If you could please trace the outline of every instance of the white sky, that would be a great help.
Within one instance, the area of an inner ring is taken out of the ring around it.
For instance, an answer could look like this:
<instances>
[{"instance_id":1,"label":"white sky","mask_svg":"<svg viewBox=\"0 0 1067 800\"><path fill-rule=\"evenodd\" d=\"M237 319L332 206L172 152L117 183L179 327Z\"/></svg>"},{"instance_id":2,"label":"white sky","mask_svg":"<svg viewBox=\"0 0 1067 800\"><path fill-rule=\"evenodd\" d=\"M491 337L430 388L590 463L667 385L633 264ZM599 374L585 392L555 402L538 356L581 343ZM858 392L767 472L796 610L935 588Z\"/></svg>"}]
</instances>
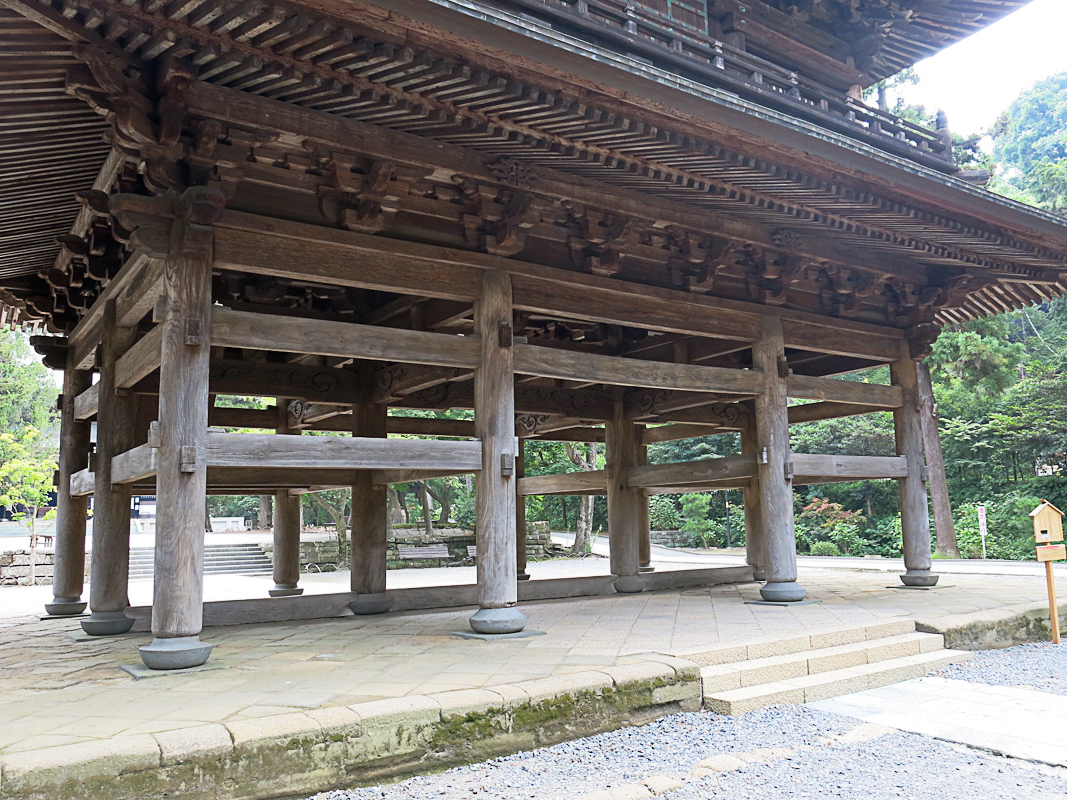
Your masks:
<instances>
[{"instance_id":1,"label":"white sky","mask_svg":"<svg viewBox=\"0 0 1067 800\"><path fill-rule=\"evenodd\" d=\"M1067 0L1033 0L1029 5L973 36L918 64L916 69L921 79L920 85L906 88L903 93L908 103L926 106L928 111L946 110L951 131L965 135L987 129L1017 96L1037 81L1067 69Z\"/></svg>"}]
</instances>

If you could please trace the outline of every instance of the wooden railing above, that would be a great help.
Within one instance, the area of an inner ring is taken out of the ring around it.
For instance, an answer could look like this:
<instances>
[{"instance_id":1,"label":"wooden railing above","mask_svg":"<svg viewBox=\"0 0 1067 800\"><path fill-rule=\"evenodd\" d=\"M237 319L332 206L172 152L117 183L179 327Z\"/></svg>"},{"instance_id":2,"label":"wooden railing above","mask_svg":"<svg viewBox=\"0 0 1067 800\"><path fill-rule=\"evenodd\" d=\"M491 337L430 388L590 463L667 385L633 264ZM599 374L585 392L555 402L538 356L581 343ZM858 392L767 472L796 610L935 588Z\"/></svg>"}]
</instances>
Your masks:
<instances>
[{"instance_id":1,"label":"wooden railing above","mask_svg":"<svg viewBox=\"0 0 1067 800\"><path fill-rule=\"evenodd\" d=\"M865 104L805 76L740 49L629 0L485 0L491 4L542 19L561 32L636 57L642 61L712 86L729 90L742 97L862 141L877 148L947 172L956 172L948 131L932 131Z\"/></svg>"}]
</instances>

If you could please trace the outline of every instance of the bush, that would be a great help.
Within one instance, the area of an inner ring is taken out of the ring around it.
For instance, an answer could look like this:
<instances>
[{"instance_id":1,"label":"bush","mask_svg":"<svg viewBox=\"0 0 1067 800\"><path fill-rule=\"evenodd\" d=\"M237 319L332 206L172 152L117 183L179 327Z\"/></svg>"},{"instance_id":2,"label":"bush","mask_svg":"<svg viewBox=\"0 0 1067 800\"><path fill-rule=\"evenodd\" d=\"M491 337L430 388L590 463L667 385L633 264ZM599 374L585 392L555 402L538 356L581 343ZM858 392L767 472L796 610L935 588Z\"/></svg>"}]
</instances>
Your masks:
<instances>
[{"instance_id":1,"label":"bush","mask_svg":"<svg viewBox=\"0 0 1067 800\"><path fill-rule=\"evenodd\" d=\"M808 505L804 506L801 512L796 518L796 525L799 540L809 542L812 548L819 542L828 542L834 544L839 553L850 555L858 555L865 551L869 543L860 536L859 531L866 521L862 514L858 512L845 510L841 504L831 502L824 498L814 497Z\"/></svg>"},{"instance_id":2,"label":"bush","mask_svg":"<svg viewBox=\"0 0 1067 800\"><path fill-rule=\"evenodd\" d=\"M680 529L682 521L681 515L673 497L665 495L653 495L649 497L650 523L652 529L662 531L672 531Z\"/></svg>"},{"instance_id":3,"label":"bush","mask_svg":"<svg viewBox=\"0 0 1067 800\"><path fill-rule=\"evenodd\" d=\"M712 523L708 516L711 497L706 493L690 493L682 495L681 499L682 507L682 521L681 531L696 541L700 542L699 546L706 548L712 546L711 536L712 528Z\"/></svg>"},{"instance_id":4,"label":"bush","mask_svg":"<svg viewBox=\"0 0 1067 800\"><path fill-rule=\"evenodd\" d=\"M833 542L825 541L817 541L811 545L810 554L813 556L840 556L841 553L838 547Z\"/></svg>"}]
</instances>

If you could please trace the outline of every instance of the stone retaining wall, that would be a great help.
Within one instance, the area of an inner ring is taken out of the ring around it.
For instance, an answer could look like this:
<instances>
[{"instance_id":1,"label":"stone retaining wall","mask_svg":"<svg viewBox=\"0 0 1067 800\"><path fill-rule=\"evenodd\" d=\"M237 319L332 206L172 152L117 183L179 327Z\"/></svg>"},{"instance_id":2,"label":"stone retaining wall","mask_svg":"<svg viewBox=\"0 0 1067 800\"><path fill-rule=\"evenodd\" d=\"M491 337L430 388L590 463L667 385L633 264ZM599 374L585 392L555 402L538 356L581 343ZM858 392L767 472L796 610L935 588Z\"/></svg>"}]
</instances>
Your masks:
<instances>
[{"instance_id":1,"label":"stone retaining wall","mask_svg":"<svg viewBox=\"0 0 1067 800\"><path fill-rule=\"evenodd\" d=\"M650 539L652 543L658 545L673 548L688 547L692 545L691 541L692 537L678 530L664 531L654 531L651 531Z\"/></svg>"},{"instance_id":2,"label":"stone retaining wall","mask_svg":"<svg viewBox=\"0 0 1067 800\"><path fill-rule=\"evenodd\" d=\"M15 551L0 552L0 585L15 585L24 584L29 575L30 554L28 550L19 550ZM53 576L54 551L50 549L38 548L36 554L36 562L34 572L36 583L40 585L51 585Z\"/></svg>"}]
</instances>

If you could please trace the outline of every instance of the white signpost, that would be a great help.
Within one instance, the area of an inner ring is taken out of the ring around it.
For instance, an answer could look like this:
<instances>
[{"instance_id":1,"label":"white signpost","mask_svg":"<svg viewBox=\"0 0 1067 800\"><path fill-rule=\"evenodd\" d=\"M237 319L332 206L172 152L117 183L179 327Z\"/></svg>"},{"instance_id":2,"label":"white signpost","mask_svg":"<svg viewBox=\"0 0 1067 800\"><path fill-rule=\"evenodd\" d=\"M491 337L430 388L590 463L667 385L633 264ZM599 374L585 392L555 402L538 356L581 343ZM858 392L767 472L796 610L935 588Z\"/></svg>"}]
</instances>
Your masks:
<instances>
[{"instance_id":1,"label":"white signpost","mask_svg":"<svg viewBox=\"0 0 1067 800\"><path fill-rule=\"evenodd\" d=\"M983 505L978 505L977 510L979 527L982 543L982 558L986 559L986 539L988 530L987 525L986 507Z\"/></svg>"}]
</instances>

